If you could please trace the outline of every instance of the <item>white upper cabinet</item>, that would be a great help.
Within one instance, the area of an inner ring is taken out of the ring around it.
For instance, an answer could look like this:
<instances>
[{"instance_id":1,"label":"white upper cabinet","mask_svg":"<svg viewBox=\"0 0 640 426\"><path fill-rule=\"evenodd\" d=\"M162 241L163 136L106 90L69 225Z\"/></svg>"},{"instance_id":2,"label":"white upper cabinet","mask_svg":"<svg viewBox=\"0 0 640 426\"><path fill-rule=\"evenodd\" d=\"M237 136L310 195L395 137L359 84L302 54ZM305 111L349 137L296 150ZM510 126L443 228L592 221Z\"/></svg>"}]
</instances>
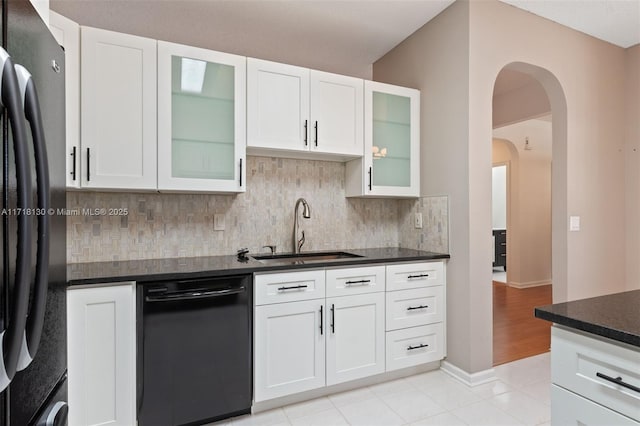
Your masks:
<instances>
[{"instance_id":1,"label":"white upper cabinet","mask_svg":"<svg viewBox=\"0 0 640 426\"><path fill-rule=\"evenodd\" d=\"M346 196L351 197L419 197L420 193L419 147L420 141L420 94L418 90L376 82L365 81L364 132L364 157L347 163L346 174Z\"/></svg>"},{"instance_id":2,"label":"white upper cabinet","mask_svg":"<svg viewBox=\"0 0 640 426\"><path fill-rule=\"evenodd\" d=\"M309 141L309 69L256 59L247 58L247 118L248 124L247 147L294 151L308 151Z\"/></svg>"},{"instance_id":3,"label":"white upper cabinet","mask_svg":"<svg viewBox=\"0 0 640 426\"><path fill-rule=\"evenodd\" d=\"M354 157L363 155L363 90L364 84L362 79L317 71L312 70L310 75L311 125L312 134L310 147L312 151L335 154L341 154Z\"/></svg>"},{"instance_id":4,"label":"white upper cabinet","mask_svg":"<svg viewBox=\"0 0 640 426\"><path fill-rule=\"evenodd\" d=\"M363 80L356 78L321 72L299 67L256 59L247 58L247 122L248 126L247 145L250 153L263 153L302 158L319 158L324 157L351 158L362 156L363 90Z\"/></svg>"},{"instance_id":5,"label":"white upper cabinet","mask_svg":"<svg viewBox=\"0 0 640 426\"><path fill-rule=\"evenodd\" d=\"M166 42L158 41L158 190L164 191L245 192L246 183L245 174L246 126L245 111L246 61L244 57Z\"/></svg>"},{"instance_id":6,"label":"white upper cabinet","mask_svg":"<svg viewBox=\"0 0 640 426\"><path fill-rule=\"evenodd\" d=\"M91 188L133 190L157 190L156 164L157 159L156 150L156 40L88 27L81 27L81 111L82 171L81 186Z\"/></svg>"},{"instance_id":7,"label":"white upper cabinet","mask_svg":"<svg viewBox=\"0 0 640 426\"><path fill-rule=\"evenodd\" d=\"M80 108L80 26L75 22L50 10L49 23L50 29L56 40L65 49L65 116L66 138L66 186L70 188L80 188L80 182Z\"/></svg>"}]
</instances>

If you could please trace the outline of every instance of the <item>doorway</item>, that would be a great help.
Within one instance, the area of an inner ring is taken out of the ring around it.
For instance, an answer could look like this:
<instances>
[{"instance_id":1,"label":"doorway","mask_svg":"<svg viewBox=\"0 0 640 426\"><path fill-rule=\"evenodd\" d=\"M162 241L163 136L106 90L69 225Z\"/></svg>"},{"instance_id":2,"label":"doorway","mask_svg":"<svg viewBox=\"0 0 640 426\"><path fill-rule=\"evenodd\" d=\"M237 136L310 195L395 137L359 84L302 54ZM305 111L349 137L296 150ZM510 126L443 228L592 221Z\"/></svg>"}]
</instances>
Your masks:
<instances>
[{"instance_id":1,"label":"doorway","mask_svg":"<svg viewBox=\"0 0 640 426\"><path fill-rule=\"evenodd\" d=\"M494 87L493 108L493 195L494 279L491 284L493 293L493 364L497 365L548 351L550 346L550 323L534 318L534 307L552 303L551 257L552 238L551 191L552 121L550 103L545 90L537 79L528 74L505 67L499 74ZM503 257L496 262L496 255Z\"/></svg>"}]
</instances>

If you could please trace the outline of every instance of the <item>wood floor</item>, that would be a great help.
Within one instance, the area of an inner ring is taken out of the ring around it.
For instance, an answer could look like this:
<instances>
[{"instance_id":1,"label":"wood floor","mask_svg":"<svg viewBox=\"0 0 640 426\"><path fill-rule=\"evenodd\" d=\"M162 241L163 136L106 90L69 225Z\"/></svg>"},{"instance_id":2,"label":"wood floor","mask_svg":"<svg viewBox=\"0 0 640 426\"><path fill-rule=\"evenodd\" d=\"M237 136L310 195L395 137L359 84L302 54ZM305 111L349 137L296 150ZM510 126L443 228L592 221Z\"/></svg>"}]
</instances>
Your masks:
<instances>
[{"instance_id":1,"label":"wood floor","mask_svg":"<svg viewBox=\"0 0 640 426\"><path fill-rule=\"evenodd\" d=\"M493 362L494 366L546 352L550 349L550 331L551 323L534 317L534 307L552 303L552 285L520 289L512 288L503 283L493 281Z\"/></svg>"}]
</instances>

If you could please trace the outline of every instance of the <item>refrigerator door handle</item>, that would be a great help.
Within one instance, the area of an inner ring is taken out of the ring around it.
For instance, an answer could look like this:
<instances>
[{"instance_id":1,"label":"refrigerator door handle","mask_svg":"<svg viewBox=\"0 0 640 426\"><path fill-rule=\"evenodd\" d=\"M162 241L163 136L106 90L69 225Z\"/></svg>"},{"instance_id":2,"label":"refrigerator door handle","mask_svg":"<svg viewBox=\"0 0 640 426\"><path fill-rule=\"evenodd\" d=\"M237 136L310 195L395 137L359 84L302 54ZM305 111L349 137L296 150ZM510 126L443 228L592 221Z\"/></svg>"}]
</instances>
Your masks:
<instances>
[{"instance_id":1,"label":"refrigerator door handle","mask_svg":"<svg viewBox=\"0 0 640 426\"><path fill-rule=\"evenodd\" d=\"M25 117L29 125L32 136L35 161L37 192L37 205L35 210L38 224L35 281L30 309L27 315L27 321L17 369L21 371L28 366L36 355L40 342L44 321L48 284L49 249L50 227L50 191L48 159L43 125L38 97L34 82L29 72L22 65L15 65L22 97Z\"/></svg>"},{"instance_id":2,"label":"refrigerator door handle","mask_svg":"<svg viewBox=\"0 0 640 426\"><path fill-rule=\"evenodd\" d=\"M13 290L9 305L10 311L7 329L0 333L0 338L2 346L0 364L0 392L6 388L15 375L18 363L26 321L29 300L31 253L31 216L25 213L31 211L31 177L27 145L27 136L23 110L20 100L20 90L13 62L7 52L0 48L0 106L6 110L12 133L16 173L16 189L17 201L16 205L17 237L15 277Z\"/></svg>"}]
</instances>

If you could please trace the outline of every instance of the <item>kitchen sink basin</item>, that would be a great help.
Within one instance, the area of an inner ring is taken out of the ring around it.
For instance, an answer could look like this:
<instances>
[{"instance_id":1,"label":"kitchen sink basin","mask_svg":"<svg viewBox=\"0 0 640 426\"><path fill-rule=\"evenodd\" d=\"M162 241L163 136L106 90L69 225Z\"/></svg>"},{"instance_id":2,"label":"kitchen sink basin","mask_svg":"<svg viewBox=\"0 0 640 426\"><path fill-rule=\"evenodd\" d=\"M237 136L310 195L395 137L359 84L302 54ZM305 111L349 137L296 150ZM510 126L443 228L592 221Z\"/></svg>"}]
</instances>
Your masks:
<instances>
[{"instance_id":1,"label":"kitchen sink basin","mask_svg":"<svg viewBox=\"0 0 640 426\"><path fill-rule=\"evenodd\" d=\"M295 253L274 254L258 255L251 255L254 259L266 264L300 264L316 262L325 262L335 260L349 259L362 257L363 256L347 252L337 251L339 252L317 252Z\"/></svg>"}]
</instances>

